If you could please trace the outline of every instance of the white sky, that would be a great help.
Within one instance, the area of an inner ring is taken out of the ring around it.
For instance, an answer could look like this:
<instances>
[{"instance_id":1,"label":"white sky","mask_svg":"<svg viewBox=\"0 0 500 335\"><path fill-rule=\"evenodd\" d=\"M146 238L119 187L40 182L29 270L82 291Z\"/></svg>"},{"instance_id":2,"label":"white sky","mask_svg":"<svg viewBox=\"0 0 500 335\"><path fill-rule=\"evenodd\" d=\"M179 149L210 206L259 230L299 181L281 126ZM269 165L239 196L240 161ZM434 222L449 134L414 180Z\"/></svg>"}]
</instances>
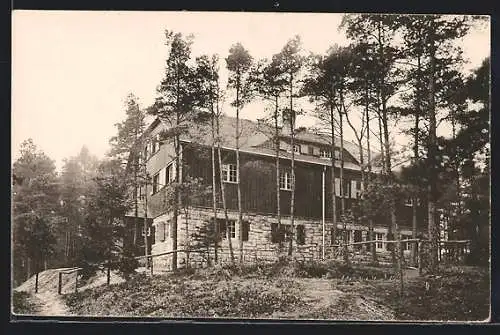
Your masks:
<instances>
[{"instance_id":1,"label":"white sky","mask_svg":"<svg viewBox=\"0 0 500 335\"><path fill-rule=\"evenodd\" d=\"M17 159L20 143L29 137L61 167L63 158L76 155L84 144L94 154L101 158L109 148L108 141L116 132L114 124L124 119L124 99L130 91L139 97L142 107L152 103L156 94L155 89L162 78L167 51L164 42L164 29L186 34L194 33L193 56L217 53L221 59L225 58L231 45L240 41L255 59L270 57L279 51L288 39L297 34L301 36L304 48L307 52L322 53L335 43L342 45L347 43L343 33L337 31L342 14L289 13L125 12L89 11L85 12L57 11L13 11L12 74L12 160ZM481 30L472 32L463 41L465 57L469 59L468 69L477 67L490 52L489 26ZM243 110L242 117L254 119L263 115L263 106L254 104ZM309 118L298 119L298 125L311 125L315 122ZM231 109L225 109L226 114L232 114Z\"/></svg>"}]
</instances>

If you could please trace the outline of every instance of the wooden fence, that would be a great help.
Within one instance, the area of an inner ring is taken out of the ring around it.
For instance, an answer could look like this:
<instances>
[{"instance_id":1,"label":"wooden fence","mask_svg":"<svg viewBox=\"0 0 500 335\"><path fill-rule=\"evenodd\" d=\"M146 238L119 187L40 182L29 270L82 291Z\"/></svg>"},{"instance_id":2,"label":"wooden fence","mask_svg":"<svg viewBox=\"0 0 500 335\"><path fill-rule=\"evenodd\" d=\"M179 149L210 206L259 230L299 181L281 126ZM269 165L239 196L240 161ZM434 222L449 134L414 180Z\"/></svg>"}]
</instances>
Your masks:
<instances>
[{"instance_id":1,"label":"wooden fence","mask_svg":"<svg viewBox=\"0 0 500 335\"><path fill-rule=\"evenodd\" d=\"M419 239L407 239L403 240L376 240L356 242L334 245L330 246L330 247L342 249L350 246L363 245L368 245L377 243L385 244L408 243L413 243L417 244L417 261L419 273L420 275L422 273L423 263L423 244L431 242L429 240ZM183 253L206 253L206 250L201 249L185 250L179 250L167 251L162 253L133 257L137 260L145 259L149 265L149 270L152 276L154 274L153 259L156 258L169 255ZM78 292L78 272L83 268L75 267L76 268L65 269L58 272L58 294L62 294L62 289L63 275L67 274L76 273L75 278L75 292ZM438 241L440 246L439 257L441 257L442 246L445 246L445 250L449 250L450 245L462 250L467 247L471 240L452 240L450 241ZM117 263L117 261L113 262L103 262L105 263L95 264L102 269L106 269L107 275L106 281L107 285L110 285L110 278L112 265ZM38 271L35 277L35 293L38 293ZM268 252L277 252L273 249L269 249Z\"/></svg>"}]
</instances>

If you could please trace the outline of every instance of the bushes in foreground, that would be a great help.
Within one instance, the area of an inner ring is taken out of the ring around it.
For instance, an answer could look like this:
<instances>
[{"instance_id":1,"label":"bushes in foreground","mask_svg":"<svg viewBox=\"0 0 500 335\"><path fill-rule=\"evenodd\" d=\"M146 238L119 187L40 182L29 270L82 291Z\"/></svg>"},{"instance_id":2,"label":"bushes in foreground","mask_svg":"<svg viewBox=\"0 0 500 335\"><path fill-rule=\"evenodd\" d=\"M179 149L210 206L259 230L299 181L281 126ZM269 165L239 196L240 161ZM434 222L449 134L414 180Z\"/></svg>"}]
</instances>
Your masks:
<instances>
[{"instance_id":1,"label":"bushes in foreground","mask_svg":"<svg viewBox=\"0 0 500 335\"><path fill-rule=\"evenodd\" d=\"M392 268L382 268L362 266L346 266L338 262L306 261L292 261L281 260L271 263L258 262L247 264L231 264L219 265L196 272L193 276L199 278L212 278L227 279L236 276L248 278L274 278L278 277L297 278L328 278L351 279L390 279L394 276Z\"/></svg>"}]
</instances>

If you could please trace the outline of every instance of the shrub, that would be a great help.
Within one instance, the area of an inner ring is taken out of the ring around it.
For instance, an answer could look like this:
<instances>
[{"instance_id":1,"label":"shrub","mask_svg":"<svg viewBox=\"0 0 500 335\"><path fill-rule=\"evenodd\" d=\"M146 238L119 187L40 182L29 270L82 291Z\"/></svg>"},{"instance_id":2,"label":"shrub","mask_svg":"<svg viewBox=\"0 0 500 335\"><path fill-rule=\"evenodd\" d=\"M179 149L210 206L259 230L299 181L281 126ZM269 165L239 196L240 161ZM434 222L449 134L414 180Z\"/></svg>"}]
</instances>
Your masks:
<instances>
[{"instance_id":1,"label":"shrub","mask_svg":"<svg viewBox=\"0 0 500 335\"><path fill-rule=\"evenodd\" d=\"M138 260L134 258L134 255L132 251L124 251L124 253L119 256L119 259L115 266L118 271L122 274L124 278L128 280L132 274L134 274L139 265L139 261Z\"/></svg>"}]
</instances>

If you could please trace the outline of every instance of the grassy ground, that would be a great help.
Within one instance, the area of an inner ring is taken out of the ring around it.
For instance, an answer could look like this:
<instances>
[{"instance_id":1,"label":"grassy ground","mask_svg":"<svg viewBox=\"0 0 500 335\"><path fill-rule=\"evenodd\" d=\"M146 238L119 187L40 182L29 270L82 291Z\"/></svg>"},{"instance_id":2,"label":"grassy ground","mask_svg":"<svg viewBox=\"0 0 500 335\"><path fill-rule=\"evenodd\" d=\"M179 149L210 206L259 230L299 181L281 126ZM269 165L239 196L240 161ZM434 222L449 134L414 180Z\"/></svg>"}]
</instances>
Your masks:
<instances>
[{"instance_id":1,"label":"grassy ground","mask_svg":"<svg viewBox=\"0 0 500 335\"><path fill-rule=\"evenodd\" d=\"M72 314L91 316L128 316L180 318L198 317L316 319L355 320L484 320L489 316L489 271L475 268L452 268L433 276L414 277L406 281L404 299L398 296L398 281L394 278L391 268L356 267L348 268L332 263L300 263L288 264L278 263L269 265L257 264L243 267L231 266L211 268L194 272L183 272L173 275L156 275L152 277L142 274L137 275L127 282L107 287L100 287L66 295L64 299Z\"/></svg>"},{"instance_id":2,"label":"grassy ground","mask_svg":"<svg viewBox=\"0 0 500 335\"><path fill-rule=\"evenodd\" d=\"M33 298L30 293L24 292L13 291L12 300L13 310L14 314L29 315L36 314L39 308L37 304L35 303Z\"/></svg>"},{"instance_id":3,"label":"grassy ground","mask_svg":"<svg viewBox=\"0 0 500 335\"><path fill-rule=\"evenodd\" d=\"M479 321L486 320L489 316L490 288L489 273L488 269L473 267L453 267L442 270L434 276L425 275L413 278L405 282L404 293L402 298L397 289L399 280L381 280L352 283L347 282L339 283L338 288L344 292L360 294L390 308L394 311L397 320L428 320L451 321Z\"/></svg>"}]
</instances>

